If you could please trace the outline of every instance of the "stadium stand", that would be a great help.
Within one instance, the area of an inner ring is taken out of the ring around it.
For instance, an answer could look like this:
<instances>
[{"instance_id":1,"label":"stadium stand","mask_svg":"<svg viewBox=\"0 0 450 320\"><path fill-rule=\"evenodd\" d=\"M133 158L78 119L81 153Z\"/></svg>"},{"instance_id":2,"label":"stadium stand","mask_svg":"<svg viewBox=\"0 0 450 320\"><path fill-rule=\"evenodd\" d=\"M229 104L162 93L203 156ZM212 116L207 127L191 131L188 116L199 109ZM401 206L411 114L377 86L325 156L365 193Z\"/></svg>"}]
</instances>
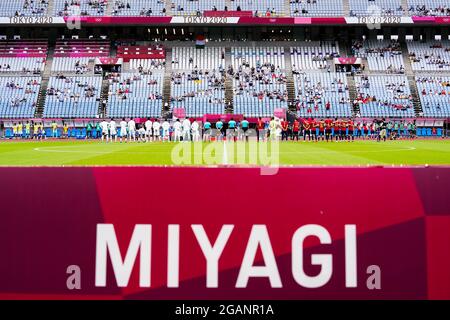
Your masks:
<instances>
[{"instance_id":1,"label":"stadium stand","mask_svg":"<svg viewBox=\"0 0 450 320\"><path fill-rule=\"evenodd\" d=\"M157 117L173 108L184 109L186 115L198 117L207 114L220 114L231 112L251 117L262 116L272 116L277 109L289 109L300 116L325 117L350 117L355 114L365 117L414 117L419 114L428 117L449 117L447 90L450 64L450 44L449 40L420 42L407 41L404 51L400 42L388 40L353 41L349 55L367 60L368 70L355 74L335 73L333 58L341 56L340 41L309 41L278 45L254 42L251 46L239 46L232 43L210 44L200 49L184 44L168 45L169 50L160 45L149 45L145 42L129 45L120 44L113 51L108 40L60 40L56 42L51 58L51 73L44 73L49 46L45 40L0 40L0 73L7 77L18 76L21 80L25 76L40 75L37 96L27 99L33 107L27 109L7 108L11 103L10 97L2 105L2 118L7 116L16 117L38 114L44 117L92 118L104 113L112 117ZM108 80L92 76L95 58L106 57L123 58L122 73ZM411 67L405 72L407 52L411 62ZM426 81L430 71L442 71ZM166 67L166 58L169 62L171 67ZM19 83L22 88L27 84Z\"/></svg>"},{"instance_id":2,"label":"stadium stand","mask_svg":"<svg viewBox=\"0 0 450 320\"><path fill-rule=\"evenodd\" d=\"M408 42L407 44L412 67L414 71L450 71L450 41L434 41L425 43L417 42Z\"/></svg>"},{"instance_id":3,"label":"stadium stand","mask_svg":"<svg viewBox=\"0 0 450 320\"><path fill-rule=\"evenodd\" d=\"M131 73L113 74L109 76L109 88L107 113L109 117L121 118L122 117L157 117L161 116L162 104L163 78L163 73L159 71L153 73L144 75L136 73Z\"/></svg>"},{"instance_id":4,"label":"stadium stand","mask_svg":"<svg viewBox=\"0 0 450 320\"><path fill-rule=\"evenodd\" d=\"M16 0L12 1L0 1L0 16L4 17L21 16L43 16L47 14L49 0Z\"/></svg>"},{"instance_id":5,"label":"stadium stand","mask_svg":"<svg viewBox=\"0 0 450 320\"><path fill-rule=\"evenodd\" d=\"M55 118L59 117L72 118L93 118L98 115L99 101L102 81L102 77L84 76L76 76L72 77L60 76L52 76L49 81L43 117L48 118Z\"/></svg>"},{"instance_id":6,"label":"stadium stand","mask_svg":"<svg viewBox=\"0 0 450 320\"><path fill-rule=\"evenodd\" d=\"M184 108L186 115L192 117L198 117L207 114L223 114L225 111L225 77L224 72L220 72L216 70L210 71L196 71L177 73L172 73L171 86L171 108Z\"/></svg>"},{"instance_id":7,"label":"stadium stand","mask_svg":"<svg viewBox=\"0 0 450 320\"><path fill-rule=\"evenodd\" d=\"M130 59L130 70L134 71L138 71L141 73L145 73L151 70L164 69L165 65L165 60L163 59Z\"/></svg>"},{"instance_id":8,"label":"stadium stand","mask_svg":"<svg viewBox=\"0 0 450 320\"><path fill-rule=\"evenodd\" d=\"M402 0L349 0L350 6L350 15L353 16L399 16L404 15L404 11L402 7Z\"/></svg>"},{"instance_id":9,"label":"stadium stand","mask_svg":"<svg viewBox=\"0 0 450 320\"><path fill-rule=\"evenodd\" d=\"M306 69L316 70L321 69L326 69L330 64L332 59L339 56L339 45L335 42L306 42L303 46L291 47L290 50L291 55L292 67L294 73L299 72Z\"/></svg>"},{"instance_id":10,"label":"stadium stand","mask_svg":"<svg viewBox=\"0 0 450 320\"><path fill-rule=\"evenodd\" d=\"M343 16L343 1L313 0L290 0L290 10L292 16Z\"/></svg>"},{"instance_id":11,"label":"stadium stand","mask_svg":"<svg viewBox=\"0 0 450 320\"><path fill-rule=\"evenodd\" d=\"M295 82L296 106L299 117L318 117L322 118L327 117L348 117L352 116L352 109L350 101L349 92L346 75L342 73L312 72L294 75Z\"/></svg>"},{"instance_id":12,"label":"stadium stand","mask_svg":"<svg viewBox=\"0 0 450 320\"><path fill-rule=\"evenodd\" d=\"M54 57L52 65L52 71L57 72L61 71L64 72L74 72L78 74L82 74L93 70L89 68L90 57L71 58L73 57Z\"/></svg>"},{"instance_id":13,"label":"stadium stand","mask_svg":"<svg viewBox=\"0 0 450 320\"><path fill-rule=\"evenodd\" d=\"M35 41L31 40L2 40L0 43L0 73L11 72L19 72L27 74L39 74L43 71L47 55L48 46L46 42L39 40Z\"/></svg>"},{"instance_id":14,"label":"stadium stand","mask_svg":"<svg viewBox=\"0 0 450 320\"><path fill-rule=\"evenodd\" d=\"M424 116L429 117L450 117L450 77L440 77L428 76L426 77L416 77L416 82L421 102L423 108L423 112Z\"/></svg>"},{"instance_id":15,"label":"stadium stand","mask_svg":"<svg viewBox=\"0 0 450 320\"><path fill-rule=\"evenodd\" d=\"M109 0L53 0L53 14L56 16L100 16L105 15L105 10Z\"/></svg>"},{"instance_id":16,"label":"stadium stand","mask_svg":"<svg viewBox=\"0 0 450 320\"><path fill-rule=\"evenodd\" d=\"M56 42L55 49L54 57L70 57L74 58L89 57L105 57L109 56L110 52L110 45L109 41L103 40L82 40L59 40Z\"/></svg>"},{"instance_id":17,"label":"stadium stand","mask_svg":"<svg viewBox=\"0 0 450 320\"><path fill-rule=\"evenodd\" d=\"M408 11L409 15L416 16L450 16L450 4L448 0L408 0L408 4L409 6Z\"/></svg>"},{"instance_id":18,"label":"stadium stand","mask_svg":"<svg viewBox=\"0 0 450 320\"><path fill-rule=\"evenodd\" d=\"M166 16L165 0L114 0L114 4L112 14L118 16Z\"/></svg>"},{"instance_id":19,"label":"stadium stand","mask_svg":"<svg viewBox=\"0 0 450 320\"><path fill-rule=\"evenodd\" d=\"M225 111L225 49L221 47L211 47L202 49L198 49L186 47L175 47L172 51L172 68L174 71L171 75L170 108L183 108L187 116L201 116L205 114L223 114Z\"/></svg>"},{"instance_id":20,"label":"stadium stand","mask_svg":"<svg viewBox=\"0 0 450 320\"><path fill-rule=\"evenodd\" d=\"M150 70L161 69L165 69L165 63L166 53L164 48L159 46L119 46L117 50L117 58L123 58L124 62L130 62L130 70L135 71L139 71L140 73L147 72Z\"/></svg>"},{"instance_id":21,"label":"stadium stand","mask_svg":"<svg viewBox=\"0 0 450 320\"><path fill-rule=\"evenodd\" d=\"M52 66L52 72L69 72L79 74L84 74L93 70L92 65L89 64L95 57L104 57L109 56L110 48L109 42L104 41L72 40L58 40L55 46L55 51Z\"/></svg>"},{"instance_id":22,"label":"stadium stand","mask_svg":"<svg viewBox=\"0 0 450 320\"><path fill-rule=\"evenodd\" d=\"M34 115L40 87L41 79L40 77L16 76L14 77L10 76L2 76L0 79L0 94L2 98L0 101L0 118L32 118Z\"/></svg>"},{"instance_id":23,"label":"stadium stand","mask_svg":"<svg viewBox=\"0 0 450 320\"><path fill-rule=\"evenodd\" d=\"M283 16L289 15L294 17L345 16L347 11L352 16L399 16L403 15L418 16L450 16L450 6L447 0L336 0L330 1L324 0L199 0L16 0L12 1L1 1L0 6L0 16L8 17L17 16L47 16L50 9L52 16L161 16L169 14L173 16L214 16L214 13L240 16L248 12L253 15L262 17ZM348 1L349 9L344 9Z\"/></svg>"},{"instance_id":24,"label":"stadium stand","mask_svg":"<svg viewBox=\"0 0 450 320\"><path fill-rule=\"evenodd\" d=\"M276 109L286 109L288 105L287 104L288 96L285 81L266 83L257 82L250 86L246 81L234 80L235 93L233 104L234 102L234 113L252 117L261 116L273 116Z\"/></svg>"},{"instance_id":25,"label":"stadium stand","mask_svg":"<svg viewBox=\"0 0 450 320\"><path fill-rule=\"evenodd\" d=\"M0 73L11 72L21 72L25 74L39 74L44 69L45 59L41 58L8 58L0 57Z\"/></svg>"},{"instance_id":26,"label":"stadium stand","mask_svg":"<svg viewBox=\"0 0 450 320\"><path fill-rule=\"evenodd\" d=\"M203 70L219 70L225 68L225 52L224 48L217 47L213 47L201 49L197 49L190 47L175 47L172 51L172 69L179 70L192 70L196 69Z\"/></svg>"},{"instance_id":27,"label":"stadium stand","mask_svg":"<svg viewBox=\"0 0 450 320\"><path fill-rule=\"evenodd\" d=\"M255 16L264 16L268 17L273 16L280 16L285 14L284 0L260 0L256 1L252 0L232 0L232 10L241 11L252 11Z\"/></svg>"},{"instance_id":28,"label":"stadium stand","mask_svg":"<svg viewBox=\"0 0 450 320\"><path fill-rule=\"evenodd\" d=\"M355 102L360 106L360 115L364 117L414 117L415 113L412 103L412 98L407 78L406 76L394 75L384 76L379 75L375 76L356 76L355 79L357 94L357 98Z\"/></svg>"},{"instance_id":29,"label":"stadium stand","mask_svg":"<svg viewBox=\"0 0 450 320\"><path fill-rule=\"evenodd\" d=\"M232 48L232 68L228 71L233 77L234 94L233 99L234 113L249 116L270 116L274 114L275 109L287 109L288 105L288 96L286 82L284 48L266 47L242 48Z\"/></svg>"},{"instance_id":30,"label":"stadium stand","mask_svg":"<svg viewBox=\"0 0 450 320\"><path fill-rule=\"evenodd\" d=\"M375 71L380 71L397 74L402 74L405 72L405 68L403 59L401 46L399 42L386 40L369 40L367 41L355 41L352 46L352 52L355 56L367 59L369 69Z\"/></svg>"},{"instance_id":31,"label":"stadium stand","mask_svg":"<svg viewBox=\"0 0 450 320\"><path fill-rule=\"evenodd\" d=\"M285 69L285 65L284 48L276 47L233 47L231 51L233 68L237 69L241 66L245 65L252 68L260 67L264 64L269 64L274 66L279 69Z\"/></svg>"},{"instance_id":32,"label":"stadium stand","mask_svg":"<svg viewBox=\"0 0 450 320\"><path fill-rule=\"evenodd\" d=\"M203 15L203 11L228 11L225 0L211 0L207 1L203 0L172 0L172 11L174 15L195 15L199 16Z\"/></svg>"}]
</instances>

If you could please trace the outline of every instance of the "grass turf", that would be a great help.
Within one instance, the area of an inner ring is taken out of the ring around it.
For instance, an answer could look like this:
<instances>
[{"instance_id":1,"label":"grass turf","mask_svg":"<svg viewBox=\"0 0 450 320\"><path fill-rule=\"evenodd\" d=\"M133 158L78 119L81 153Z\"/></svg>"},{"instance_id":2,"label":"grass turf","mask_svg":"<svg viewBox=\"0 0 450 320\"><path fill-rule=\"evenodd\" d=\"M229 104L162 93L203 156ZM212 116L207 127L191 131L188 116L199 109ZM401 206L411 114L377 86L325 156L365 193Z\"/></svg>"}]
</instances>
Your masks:
<instances>
[{"instance_id":1,"label":"grass turf","mask_svg":"<svg viewBox=\"0 0 450 320\"><path fill-rule=\"evenodd\" d=\"M104 144L98 141L32 141L0 141L0 166L36 166L107 165L176 165L172 159L172 150L178 144L170 143L126 143ZM281 142L279 148L279 165L286 165L348 166L385 165L450 165L450 140L422 140L408 141L391 141L378 143L374 141L358 141L351 143L343 142L339 143ZM217 163L209 163L202 161L193 164L228 164L243 163L227 153L224 158L223 153L223 143L210 143L202 145L203 149L208 148L216 148Z\"/></svg>"}]
</instances>

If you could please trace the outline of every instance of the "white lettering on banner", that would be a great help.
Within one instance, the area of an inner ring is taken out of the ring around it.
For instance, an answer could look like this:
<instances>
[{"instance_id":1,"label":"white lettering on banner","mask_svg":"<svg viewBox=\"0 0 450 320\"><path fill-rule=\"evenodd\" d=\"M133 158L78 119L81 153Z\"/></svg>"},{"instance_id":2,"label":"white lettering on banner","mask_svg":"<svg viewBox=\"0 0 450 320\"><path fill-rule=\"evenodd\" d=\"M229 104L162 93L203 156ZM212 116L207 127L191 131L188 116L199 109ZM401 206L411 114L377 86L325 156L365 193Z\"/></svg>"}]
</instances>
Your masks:
<instances>
[{"instance_id":1,"label":"white lettering on banner","mask_svg":"<svg viewBox=\"0 0 450 320\"><path fill-rule=\"evenodd\" d=\"M236 285L237 288L243 288L247 287L247 284L250 277L266 277L270 280L271 287L279 288L282 287L281 279L278 270L274 253L269 238L267 227L264 225L254 225L252 229L239 273ZM260 246L264 262L264 266L253 266L258 248Z\"/></svg>"},{"instance_id":2,"label":"white lettering on banner","mask_svg":"<svg viewBox=\"0 0 450 320\"><path fill-rule=\"evenodd\" d=\"M118 287L127 286L139 252L139 287L150 287L151 269L151 263L152 225L142 224L135 227L126 251L121 253L113 224L97 224L97 230L95 272L95 286L100 287L105 287L107 282L107 259L109 255ZM271 288L279 288L283 287L269 233L266 225L253 225L248 239L235 286L237 288L246 288L250 278L268 278ZM304 254L304 243L306 238L311 237L317 238L320 244L331 245L332 238L328 231L322 225L310 224L299 227L293 234L291 245L292 250L291 265L293 278L301 287L310 288L319 288L325 286L330 280L333 274L333 258L331 253L311 254L311 265L320 266L320 272L313 276L306 274L304 267L305 263ZM220 259L234 230L235 225L223 225L215 240L209 237L202 224L191 225L192 232L206 261L206 288L219 288L219 267ZM173 224L168 226L167 267L167 288L179 288L180 262L180 225ZM344 226L345 260L345 285L348 289L357 287L357 240L356 225L349 224ZM259 249L262 254L262 264L255 265L256 255Z\"/></svg>"},{"instance_id":3,"label":"white lettering on banner","mask_svg":"<svg viewBox=\"0 0 450 320\"><path fill-rule=\"evenodd\" d=\"M128 283L138 253L140 250L140 287L150 287L151 261L151 225L136 225L133 232L130 243L126 252L125 258L123 261L120 251L113 224L97 224L97 231L96 254L96 267L95 282L97 287L106 287L107 253L108 252L112 264L118 287L126 287Z\"/></svg>"},{"instance_id":4,"label":"white lettering on banner","mask_svg":"<svg viewBox=\"0 0 450 320\"><path fill-rule=\"evenodd\" d=\"M183 16L179 16L175 17L172 17L171 22L169 23L174 24L237 24L239 21L239 17L209 17Z\"/></svg>"},{"instance_id":5,"label":"white lettering on banner","mask_svg":"<svg viewBox=\"0 0 450 320\"><path fill-rule=\"evenodd\" d=\"M204 229L202 225L192 225L192 229L195 235L207 262L207 288L214 288L218 287L218 263L221 255L234 227L233 225L224 225L221 230L214 245L212 247Z\"/></svg>"},{"instance_id":6,"label":"white lettering on banner","mask_svg":"<svg viewBox=\"0 0 450 320\"><path fill-rule=\"evenodd\" d=\"M308 225L298 228L292 239L292 272L295 280L298 284L308 288L318 288L323 286L330 280L332 273L332 256L329 254L315 254L311 255L311 263L314 265L321 265L321 270L319 274L313 277L306 274L303 269L303 243L306 238L310 236L314 236L318 238L321 244L331 244L331 237L327 230L321 226L317 225Z\"/></svg>"},{"instance_id":7,"label":"white lettering on banner","mask_svg":"<svg viewBox=\"0 0 450 320\"><path fill-rule=\"evenodd\" d=\"M346 24L414 24L414 20L410 17L388 16L377 16L373 15L375 16L367 16L349 17L345 17Z\"/></svg>"},{"instance_id":8,"label":"white lettering on banner","mask_svg":"<svg viewBox=\"0 0 450 320\"><path fill-rule=\"evenodd\" d=\"M4 17L0 18L0 24L22 24L26 25L31 24L37 24L41 25L44 24L65 24L64 18L60 17L49 17L47 16L33 17L15 16L13 17Z\"/></svg>"}]
</instances>

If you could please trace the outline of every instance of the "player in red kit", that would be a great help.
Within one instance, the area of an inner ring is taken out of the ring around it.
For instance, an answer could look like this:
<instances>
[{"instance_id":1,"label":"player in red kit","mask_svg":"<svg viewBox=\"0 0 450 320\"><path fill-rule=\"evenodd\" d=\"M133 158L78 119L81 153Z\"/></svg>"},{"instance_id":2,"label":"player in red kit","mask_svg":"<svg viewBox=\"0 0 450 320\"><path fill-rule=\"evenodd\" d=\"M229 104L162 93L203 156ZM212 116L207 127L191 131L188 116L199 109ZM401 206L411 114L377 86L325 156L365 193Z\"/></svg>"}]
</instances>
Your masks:
<instances>
[{"instance_id":1,"label":"player in red kit","mask_svg":"<svg viewBox=\"0 0 450 320\"><path fill-rule=\"evenodd\" d=\"M333 122L331 119L327 118L325 121L325 138L328 143L331 137Z\"/></svg>"},{"instance_id":2,"label":"player in red kit","mask_svg":"<svg viewBox=\"0 0 450 320\"><path fill-rule=\"evenodd\" d=\"M345 141L346 139L347 131L346 133L347 127L347 122L343 119L341 119L340 124L340 139L341 141Z\"/></svg>"},{"instance_id":3,"label":"player in red kit","mask_svg":"<svg viewBox=\"0 0 450 320\"><path fill-rule=\"evenodd\" d=\"M292 132L292 140L294 140L294 139L298 141L299 137L300 125L299 121L296 118L293 123Z\"/></svg>"},{"instance_id":4,"label":"player in red kit","mask_svg":"<svg viewBox=\"0 0 450 320\"><path fill-rule=\"evenodd\" d=\"M289 124L287 120L285 119L283 119L281 123L282 133L282 141L284 140L288 141L288 134Z\"/></svg>"},{"instance_id":5,"label":"player in red kit","mask_svg":"<svg viewBox=\"0 0 450 320\"><path fill-rule=\"evenodd\" d=\"M321 121L320 119L318 123L319 131L319 135L318 139L323 141L324 140L325 130L325 123L323 119L321 119Z\"/></svg>"},{"instance_id":6,"label":"player in red kit","mask_svg":"<svg viewBox=\"0 0 450 320\"><path fill-rule=\"evenodd\" d=\"M340 137L340 122L337 117L334 122L334 134L333 132L336 141L338 141Z\"/></svg>"},{"instance_id":7,"label":"player in red kit","mask_svg":"<svg viewBox=\"0 0 450 320\"><path fill-rule=\"evenodd\" d=\"M306 136L308 136L308 139L310 142L311 138L311 130L310 123L308 119L304 119L303 122L304 131L303 134L304 141L306 141Z\"/></svg>"},{"instance_id":8,"label":"player in red kit","mask_svg":"<svg viewBox=\"0 0 450 320\"><path fill-rule=\"evenodd\" d=\"M349 119L347 123L348 129L348 141L350 141L350 139L353 143L354 139L354 123L352 119Z\"/></svg>"},{"instance_id":9,"label":"player in red kit","mask_svg":"<svg viewBox=\"0 0 450 320\"><path fill-rule=\"evenodd\" d=\"M264 140L265 132L264 133L265 124L261 117L259 117L257 123L257 140L260 141L260 140Z\"/></svg>"},{"instance_id":10,"label":"player in red kit","mask_svg":"<svg viewBox=\"0 0 450 320\"><path fill-rule=\"evenodd\" d=\"M310 124L311 138L313 141L317 141L317 123L312 117L309 121Z\"/></svg>"}]
</instances>

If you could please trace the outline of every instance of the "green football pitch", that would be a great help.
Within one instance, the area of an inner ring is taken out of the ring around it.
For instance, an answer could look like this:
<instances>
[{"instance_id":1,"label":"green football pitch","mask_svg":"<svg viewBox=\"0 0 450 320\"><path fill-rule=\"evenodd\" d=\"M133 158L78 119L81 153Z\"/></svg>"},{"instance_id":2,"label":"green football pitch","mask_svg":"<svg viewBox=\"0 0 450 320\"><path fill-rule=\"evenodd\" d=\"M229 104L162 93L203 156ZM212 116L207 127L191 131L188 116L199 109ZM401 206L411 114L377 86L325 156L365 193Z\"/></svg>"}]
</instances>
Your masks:
<instances>
[{"instance_id":1,"label":"green football pitch","mask_svg":"<svg viewBox=\"0 0 450 320\"><path fill-rule=\"evenodd\" d=\"M450 165L450 140L441 140L392 141L383 142L365 141L331 143L321 142L280 142L277 148L273 147L277 152L271 153L271 145L262 144L258 147L262 150L267 150L266 158L271 157L269 162L261 160L260 152L247 144L215 142L205 143L195 147L190 143L163 143L159 142L141 143L102 143L98 141L0 141L0 166L58 166L159 165L217 165L254 164L254 157L250 160L251 154L258 154L256 164L315 166L324 166L411 165Z\"/></svg>"}]
</instances>

